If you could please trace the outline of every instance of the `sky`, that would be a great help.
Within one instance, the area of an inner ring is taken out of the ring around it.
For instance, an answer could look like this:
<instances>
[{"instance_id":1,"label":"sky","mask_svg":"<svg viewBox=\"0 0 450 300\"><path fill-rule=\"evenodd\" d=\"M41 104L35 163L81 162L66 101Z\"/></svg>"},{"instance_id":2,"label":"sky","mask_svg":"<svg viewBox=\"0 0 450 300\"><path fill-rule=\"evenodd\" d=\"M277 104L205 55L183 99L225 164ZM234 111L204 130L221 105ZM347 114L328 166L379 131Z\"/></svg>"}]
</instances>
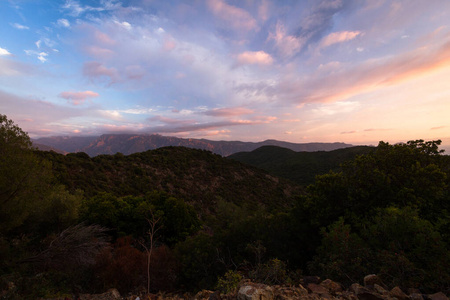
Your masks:
<instances>
[{"instance_id":1,"label":"sky","mask_svg":"<svg viewBox=\"0 0 450 300\"><path fill-rule=\"evenodd\" d=\"M439 139L450 146L450 0L259 0L164 0L0 0L0 113L5 114L33 138L52 136L87 136L115 133L161 134L186 138L203 138L218 140L260 141L274 139L299 143L314 142L340 142L377 145L380 140L392 143L418 139L432 140Z\"/></svg>"}]
</instances>

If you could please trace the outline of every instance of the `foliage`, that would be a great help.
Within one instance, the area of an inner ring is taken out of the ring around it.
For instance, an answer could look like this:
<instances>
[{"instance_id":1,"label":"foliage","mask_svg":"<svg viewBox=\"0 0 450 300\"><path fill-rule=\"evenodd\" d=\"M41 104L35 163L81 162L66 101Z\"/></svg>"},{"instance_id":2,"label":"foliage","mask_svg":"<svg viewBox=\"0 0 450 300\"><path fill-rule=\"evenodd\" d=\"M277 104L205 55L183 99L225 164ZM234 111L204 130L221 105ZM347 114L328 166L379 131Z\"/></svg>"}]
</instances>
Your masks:
<instances>
[{"instance_id":1,"label":"foliage","mask_svg":"<svg viewBox=\"0 0 450 300\"><path fill-rule=\"evenodd\" d=\"M201 289L210 289L214 287L217 276L224 271L219 264L217 260L217 249L213 237L203 232L201 232L196 235L189 237L183 242L178 243L175 248L175 255L180 263L181 268L180 273L180 280L183 282L186 289L196 290Z\"/></svg>"},{"instance_id":2,"label":"foliage","mask_svg":"<svg viewBox=\"0 0 450 300\"><path fill-rule=\"evenodd\" d=\"M260 170L206 151L180 147L166 147L130 155L101 155L91 158L82 153L63 155L52 152L36 151L38 155L51 161L54 172L60 183L65 185L72 194L77 189L83 190L85 197L90 198L102 193L107 192L117 197L134 196L142 196L154 191L165 192L177 198L182 199L194 206L200 215L207 214L218 197L239 205L246 203L257 205L262 203L272 209L276 209L288 206L292 197L301 191L300 187L281 179L275 178Z\"/></svg>"},{"instance_id":3,"label":"foliage","mask_svg":"<svg viewBox=\"0 0 450 300\"><path fill-rule=\"evenodd\" d=\"M49 163L35 156L31 150L31 142L27 134L4 115L0 115L0 203L1 207L0 212L0 235L8 234L12 230L22 225L29 216L33 214L35 210L39 208L45 197L50 187L51 173Z\"/></svg>"},{"instance_id":4,"label":"foliage","mask_svg":"<svg viewBox=\"0 0 450 300\"><path fill-rule=\"evenodd\" d=\"M260 168L282 178L288 179L301 185L308 185L314 183L315 177L320 174L324 174L330 171L339 171L342 163L353 159L357 156L373 152L376 148L367 146L357 146L329 151L303 152L296 152L288 149L275 146L264 146L250 152L240 152L229 156L229 158Z\"/></svg>"},{"instance_id":5,"label":"foliage","mask_svg":"<svg viewBox=\"0 0 450 300\"><path fill-rule=\"evenodd\" d=\"M145 274L146 258L147 260L146 254L138 250L132 243L132 238L128 236L120 238L115 242L113 248L105 248L98 256L94 267L96 278L93 284L97 291L103 291L109 288L117 288L122 293L128 292L140 286L145 286L146 280Z\"/></svg>"},{"instance_id":6,"label":"foliage","mask_svg":"<svg viewBox=\"0 0 450 300\"><path fill-rule=\"evenodd\" d=\"M0 115L0 274L3 286L10 286L8 294L15 298L58 296L57 292L103 291L114 286L124 293L145 287L147 257L141 245L149 245L147 232L152 213L158 221L159 229L153 237L149 274L152 291L181 289L194 291L200 289L218 287L225 291L232 290L243 275L268 284L295 284L302 270L347 284L361 280L366 274L378 273L389 286L417 287L426 292L449 289L450 266L450 159L439 150L440 141L418 140L396 145L380 142L377 148L363 149L342 149L332 153L318 153L298 160L293 168L284 170L293 178L302 174L321 173L305 192L298 186L241 163L203 151L178 147L168 147L127 156L120 154L91 157L84 153L75 153L64 156L53 152L33 151L28 135L5 116ZM282 149L260 149L254 153L260 161L267 150L273 157L273 164L279 167L284 165L283 156L296 160L296 154ZM108 238L112 238L112 247L106 247ZM294 175L301 165L305 170ZM338 168L337 164L353 157Z\"/></svg>"},{"instance_id":7,"label":"foliage","mask_svg":"<svg viewBox=\"0 0 450 300\"><path fill-rule=\"evenodd\" d=\"M275 285L286 284L290 282L290 278L288 277L287 264L280 260L275 258L270 260L264 264L258 264L255 270L253 270L249 273L249 277L255 281L260 282L271 285Z\"/></svg>"},{"instance_id":8,"label":"foliage","mask_svg":"<svg viewBox=\"0 0 450 300\"><path fill-rule=\"evenodd\" d=\"M215 287L222 292L227 294L236 292L240 282L241 282L243 278L241 274L239 272L231 270L228 270L224 275L218 278L217 286Z\"/></svg>"},{"instance_id":9,"label":"foliage","mask_svg":"<svg viewBox=\"0 0 450 300\"><path fill-rule=\"evenodd\" d=\"M369 270L367 267L367 263L372 257L370 250L365 244L363 240L356 233L352 232L350 224L344 224L344 219L340 218L339 220L329 226L321 230L322 239L322 243L317 249L317 254L309 265L309 268L312 274L316 274L324 278L330 278L337 280L343 284L348 285L358 281L368 274Z\"/></svg>"}]
</instances>

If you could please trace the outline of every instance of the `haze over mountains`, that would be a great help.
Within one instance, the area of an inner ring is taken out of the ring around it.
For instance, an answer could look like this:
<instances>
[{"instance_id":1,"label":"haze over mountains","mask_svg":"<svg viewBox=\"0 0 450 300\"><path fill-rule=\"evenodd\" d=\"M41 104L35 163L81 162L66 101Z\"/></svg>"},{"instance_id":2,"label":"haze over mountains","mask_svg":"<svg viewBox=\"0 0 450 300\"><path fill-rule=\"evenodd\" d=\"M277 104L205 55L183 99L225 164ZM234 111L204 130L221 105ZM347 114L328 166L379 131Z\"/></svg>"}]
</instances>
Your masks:
<instances>
[{"instance_id":1,"label":"haze over mountains","mask_svg":"<svg viewBox=\"0 0 450 300\"><path fill-rule=\"evenodd\" d=\"M146 151L168 146L182 146L192 148L207 150L223 156L228 156L237 152L252 151L263 146L276 146L290 149L297 152L302 151L330 151L343 148L351 147L351 144L339 143L293 143L275 140L268 140L260 142L224 141L216 141L204 139L188 139L154 134L150 135L116 134L105 134L100 136L82 137L61 136L41 138L33 140L34 145L42 150L54 149L53 150L67 153L84 152L92 157L102 154L114 154L119 152L125 155Z\"/></svg>"}]
</instances>

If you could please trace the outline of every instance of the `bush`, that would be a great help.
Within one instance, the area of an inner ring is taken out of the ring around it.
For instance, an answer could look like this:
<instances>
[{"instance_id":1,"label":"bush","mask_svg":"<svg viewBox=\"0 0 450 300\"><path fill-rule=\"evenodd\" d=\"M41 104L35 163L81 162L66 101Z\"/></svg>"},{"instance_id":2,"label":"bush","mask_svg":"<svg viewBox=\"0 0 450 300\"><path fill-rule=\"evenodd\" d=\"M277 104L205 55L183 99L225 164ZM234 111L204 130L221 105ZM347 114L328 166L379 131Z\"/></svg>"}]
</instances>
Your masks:
<instances>
[{"instance_id":1,"label":"bush","mask_svg":"<svg viewBox=\"0 0 450 300\"><path fill-rule=\"evenodd\" d=\"M241 274L239 272L231 270L228 270L224 275L224 276L218 278L217 289L224 293L235 293L239 285L243 278Z\"/></svg>"}]
</instances>

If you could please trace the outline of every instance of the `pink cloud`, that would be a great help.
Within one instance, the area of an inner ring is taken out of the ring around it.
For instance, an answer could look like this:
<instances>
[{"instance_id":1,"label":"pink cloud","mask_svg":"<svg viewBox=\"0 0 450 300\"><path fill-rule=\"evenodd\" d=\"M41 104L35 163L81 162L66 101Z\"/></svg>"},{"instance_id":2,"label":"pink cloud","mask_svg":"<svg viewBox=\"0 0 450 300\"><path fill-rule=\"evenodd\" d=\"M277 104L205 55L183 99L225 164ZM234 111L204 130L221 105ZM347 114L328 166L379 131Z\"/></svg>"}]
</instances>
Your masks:
<instances>
[{"instance_id":1,"label":"pink cloud","mask_svg":"<svg viewBox=\"0 0 450 300\"><path fill-rule=\"evenodd\" d=\"M247 64L269 65L273 63L273 58L267 53L263 51L259 51L255 52L251 51L247 51L238 55L237 59L238 63L242 65Z\"/></svg>"},{"instance_id":2,"label":"pink cloud","mask_svg":"<svg viewBox=\"0 0 450 300\"><path fill-rule=\"evenodd\" d=\"M320 42L321 47L327 47L334 44L339 43L345 42L353 39L360 35L362 33L359 31L342 31L340 32L334 32L328 35L322 39L321 44Z\"/></svg>"},{"instance_id":3,"label":"pink cloud","mask_svg":"<svg viewBox=\"0 0 450 300\"><path fill-rule=\"evenodd\" d=\"M107 34L100 31L95 31L94 36L95 40L105 45L112 45L116 44L115 40L114 40L108 35Z\"/></svg>"},{"instance_id":4,"label":"pink cloud","mask_svg":"<svg viewBox=\"0 0 450 300\"><path fill-rule=\"evenodd\" d=\"M176 44L174 40L170 39L167 39L164 41L163 48L165 51L169 51L173 50L176 46Z\"/></svg>"},{"instance_id":5,"label":"pink cloud","mask_svg":"<svg viewBox=\"0 0 450 300\"><path fill-rule=\"evenodd\" d=\"M283 57L287 58L292 56L296 53L301 50L305 42L299 38L291 35L288 35L284 26L281 22L278 22L276 26L275 33L269 33L268 40L273 40L278 51Z\"/></svg>"},{"instance_id":6,"label":"pink cloud","mask_svg":"<svg viewBox=\"0 0 450 300\"><path fill-rule=\"evenodd\" d=\"M383 59L371 60L354 67L338 66L333 70L326 69L326 73L319 69L315 76L306 79L296 77L291 74L282 79L278 89L277 94L286 99L290 98L293 101L302 103L309 102L321 102L323 103L339 101L356 95L373 91L381 87L395 84L423 76L429 73L442 68L450 66L450 35L448 41L436 47L430 46L422 47L400 55Z\"/></svg>"},{"instance_id":7,"label":"pink cloud","mask_svg":"<svg viewBox=\"0 0 450 300\"><path fill-rule=\"evenodd\" d=\"M224 117L237 116L251 114L253 113L253 110L241 107L236 107L234 108L218 108L210 110L209 110L203 113L206 115L220 117Z\"/></svg>"},{"instance_id":8,"label":"pink cloud","mask_svg":"<svg viewBox=\"0 0 450 300\"><path fill-rule=\"evenodd\" d=\"M270 4L267 0L263 0L260 4L258 8L258 16L262 21L266 21L269 17L270 13Z\"/></svg>"},{"instance_id":9,"label":"pink cloud","mask_svg":"<svg viewBox=\"0 0 450 300\"><path fill-rule=\"evenodd\" d=\"M75 92L69 91L65 91L67 92L60 92L59 97L66 99L68 102L74 105L80 105L84 103L87 99L92 98L98 97L99 95L98 93L91 91Z\"/></svg>"},{"instance_id":10,"label":"pink cloud","mask_svg":"<svg viewBox=\"0 0 450 300\"><path fill-rule=\"evenodd\" d=\"M448 126L439 126L430 128L432 130L437 130L446 128Z\"/></svg>"},{"instance_id":11,"label":"pink cloud","mask_svg":"<svg viewBox=\"0 0 450 300\"><path fill-rule=\"evenodd\" d=\"M392 129L388 129L378 128L379 129L375 128L371 128L363 130L366 132L381 131L388 131Z\"/></svg>"},{"instance_id":12,"label":"pink cloud","mask_svg":"<svg viewBox=\"0 0 450 300\"><path fill-rule=\"evenodd\" d=\"M85 48L86 52L93 56L100 58L111 57L114 53L112 50L100 47L94 45L90 45Z\"/></svg>"},{"instance_id":13,"label":"pink cloud","mask_svg":"<svg viewBox=\"0 0 450 300\"><path fill-rule=\"evenodd\" d=\"M217 17L225 21L235 29L249 31L257 28L257 23L255 19L245 10L228 4L221 0L209 0L207 3L209 8L213 13Z\"/></svg>"},{"instance_id":14,"label":"pink cloud","mask_svg":"<svg viewBox=\"0 0 450 300\"><path fill-rule=\"evenodd\" d=\"M106 77L110 79L110 83L114 83L118 81L119 79L119 74L116 68L109 68L105 67L102 63L94 61L92 62L88 62L84 63L83 70L83 75L89 77L91 80L96 78L101 79L102 77Z\"/></svg>"}]
</instances>

